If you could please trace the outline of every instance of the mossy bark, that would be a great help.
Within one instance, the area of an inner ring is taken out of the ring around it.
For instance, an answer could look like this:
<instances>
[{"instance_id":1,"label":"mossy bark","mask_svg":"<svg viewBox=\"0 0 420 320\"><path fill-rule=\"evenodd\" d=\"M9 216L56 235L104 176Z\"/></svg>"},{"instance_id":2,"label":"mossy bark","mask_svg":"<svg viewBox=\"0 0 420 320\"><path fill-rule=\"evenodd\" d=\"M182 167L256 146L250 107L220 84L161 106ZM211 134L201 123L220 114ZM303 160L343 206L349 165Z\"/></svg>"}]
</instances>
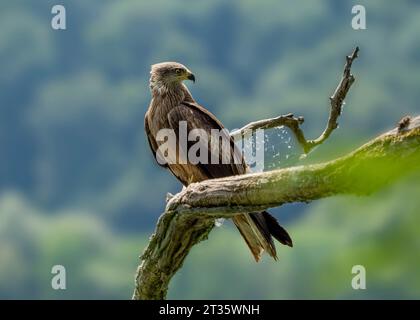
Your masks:
<instances>
[{"instance_id":1,"label":"mossy bark","mask_svg":"<svg viewBox=\"0 0 420 320\"><path fill-rule=\"evenodd\" d=\"M339 194L348 194L367 195L405 175L420 168L420 117L410 119L398 127L374 139L348 155L325 163L287 168L266 172L205 181L200 183L192 184L169 200L164 214L160 217L156 229L143 255L136 276L136 287L132 299L165 299L171 278L181 266L192 247L206 238L213 227L215 218L229 218L236 214L258 211L292 202L307 202Z\"/></svg>"}]
</instances>

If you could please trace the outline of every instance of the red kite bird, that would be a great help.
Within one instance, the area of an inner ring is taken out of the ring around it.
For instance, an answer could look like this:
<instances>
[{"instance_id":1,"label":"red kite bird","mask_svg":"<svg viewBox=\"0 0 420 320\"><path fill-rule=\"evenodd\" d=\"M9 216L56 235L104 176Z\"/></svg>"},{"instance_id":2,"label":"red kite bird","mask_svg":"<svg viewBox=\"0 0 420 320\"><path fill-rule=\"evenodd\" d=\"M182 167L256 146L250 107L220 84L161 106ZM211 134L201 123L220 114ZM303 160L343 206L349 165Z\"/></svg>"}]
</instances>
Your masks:
<instances>
[{"instance_id":1,"label":"red kite bird","mask_svg":"<svg viewBox=\"0 0 420 320\"><path fill-rule=\"evenodd\" d=\"M220 160L225 154L230 154L230 161L214 164L192 162L188 159L180 160L180 152L178 146L191 147L191 141L180 141L180 123L186 123L187 132L196 129L203 129L210 137L212 128L220 130L225 129L216 117L196 102L183 82L185 80L191 80L195 82L195 77L184 65L173 62L158 63L151 67L150 87L152 96L149 108L145 116L145 130L151 148L156 158L159 158L159 148L163 142L157 138L159 131L163 129L172 129L176 136L176 143L169 152L175 154L177 161L164 163L157 161L160 165L170 170L181 183L186 186L191 183L216 178L245 174L249 171L240 152L230 137L227 145L222 144L222 148L218 148L219 154L210 156L218 156ZM275 259L277 259L276 250L272 237L276 238L280 243L292 247L292 241L286 230L278 224L277 220L266 211L237 215L232 218L251 251L256 261L259 261L264 250ZM207 147L209 153L215 150ZM239 161L233 161L239 156Z\"/></svg>"}]
</instances>

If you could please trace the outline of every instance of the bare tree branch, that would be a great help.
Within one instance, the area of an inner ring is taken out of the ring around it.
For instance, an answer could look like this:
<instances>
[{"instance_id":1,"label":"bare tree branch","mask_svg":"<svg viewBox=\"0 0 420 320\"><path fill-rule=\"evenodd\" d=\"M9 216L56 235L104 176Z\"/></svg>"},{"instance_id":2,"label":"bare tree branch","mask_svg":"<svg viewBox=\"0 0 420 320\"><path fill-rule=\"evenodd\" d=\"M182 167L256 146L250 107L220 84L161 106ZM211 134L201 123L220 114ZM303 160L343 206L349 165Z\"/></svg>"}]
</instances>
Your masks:
<instances>
[{"instance_id":1,"label":"bare tree branch","mask_svg":"<svg viewBox=\"0 0 420 320\"><path fill-rule=\"evenodd\" d=\"M325 163L287 168L271 171L209 180L193 184L173 197L167 204L166 211L173 211L179 214L192 214L196 217L201 214L215 218L224 217L229 218L233 215L263 210L292 202L306 202L338 194L351 194L366 195L410 171L420 168L420 116L410 120L410 124L402 131L399 127L380 136L351 153L341 158Z\"/></svg>"},{"instance_id":2,"label":"bare tree branch","mask_svg":"<svg viewBox=\"0 0 420 320\"><path fill-rule=\"evenodd\" d=\"M141 258L142 261L136 273L136 287L132 299L165 299L170 279L182 265L184 260L192 246L206 238L214 226L215 217L228 217L234 213L245 212L254 208L265 208L274 205L274 198L264 203L243 203L237 202L236 192L231 189L232 199L225 193L229 191L229 179L217 184L221 188L209 193L205 190L212 186L200 185L193 185L174 196L167 194L167 210L159 219L155 233L151 238L150 242ZM309 152L314 146L323 142L337 126L337 119L341 112L341 107L345 97L354 79L350 72L351 64L357 56L358 47L347 60L343 76L331 100L331 109L327 127L318 139L311 141L306 139L300 126L303 122L303 117L296 118L291 114L271 119L256 121L231 134L235 138L258 128L267 129L284 125L291 129L297 138L298 142L302 145L305 153ZM254 181L246 180L249 176L243 176L245 182L239 183L244 188L240 194L239 198L250 199L251 192L246 191L248 187L252 188ZM215 202L201 203L200 196L203 192L212 199L219 194L230 203ZM306 201L299 197L294 199L290 196L290 201ZM255 183L264 183L269 180L265 177ZM286 173L278 172L280 181ZM283 201L277 201L275 205L280 205ZM234 182L239 177L233 177ZM219 183L215 179L211 182Z\"/></svg>"},{"instance_id":3,"label":"bare tree branch","mask_svg":"<svg viewBox=\"0 0 420 320\"><path fill-rule=\"evenodd\" d=\"M231 136L235 139L239 139L248 133L258 129L268 129L283 126L288 127L294 134L298 142L302 147L305 153L309 153L313 148L323 143L338 126L338 119L341 114L344 101L350 88L355 80L354 76L351 73L351 67L354 60L358 57L359 47L356 47L350 56L347 56L342 77L334 93L330 98L330 104L331 106L327 125L323 132L317 139L311 140L306 140L303 130L299 127L304 121L304 117L295 117L292 113L274 118L273 118L252 122L248 124L240 129L231 132Z\"/></svg>"},{"instance_id":4,"label":"bare tree branch","mask_svg":"<svg viewBox=\"0 0 420 320\"><path fill-rule=\"evenodd\" d=\"M368 194L406 174L414 170L420 170L420 117L413 118L405 117L398 123L398 127L378 137L351 153L341 158L321 164L295 167L261 173L236 176L221 179L207 180L200 183L192 184L175 195L168 194L166 210L159 219L156 229L141 259L141 263L137 270L133 299L164 299L171 279L183 263L190 250L194 245L207 238L213 227L216 218L229 218L237 214L259 211L291 202L306 202L338 194ZM292 114L254 122L230 134L235 138L260 128L266 129L281 126L290 128L306 153L325 141L337 126L344 100L354 80L351 70L352 63L357 57L358 47L347 57L343 75L337 88L330 99L331 107L327 125L323 132L317 139L307 141L300 126L303 122L303 117L295 118Z\"/></svg>"},{"instance_id":5,"label":"bare tree branch","mask_svg":"<svg viewBox=\"0 0 420 320\"><path fill-rule=\"evenodd\" d=\"M395 129L380 136L347 155L341 158L321 164L294 167L265 172L204 181L200 183L192 184L168 201L165 213L160 217L155 233L143 255L141 264L137 270L136 283L133 299L164 299L171 278L181 266L190 249L199 242L207 238L214 225L215 218L224 217L231 217L235 214L257 211L291 202L306 202L339 194L351 194L366 195L415 170L420 170L420 116L414 118L404 117Z\"/></svg>"}]
</instances>

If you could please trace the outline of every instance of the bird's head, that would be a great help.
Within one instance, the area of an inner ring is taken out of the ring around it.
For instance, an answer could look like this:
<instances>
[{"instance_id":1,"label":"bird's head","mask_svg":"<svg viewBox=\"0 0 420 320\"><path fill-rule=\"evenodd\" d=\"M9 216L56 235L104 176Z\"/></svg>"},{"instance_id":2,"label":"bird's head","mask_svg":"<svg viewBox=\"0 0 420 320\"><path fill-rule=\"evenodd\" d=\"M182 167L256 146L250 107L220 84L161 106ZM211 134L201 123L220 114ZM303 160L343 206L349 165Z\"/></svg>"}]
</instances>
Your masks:
<instances>
[{"instance_id":1,"label":"bird's head","mask_svg":"<svg viewBox=\"0 0 420 320\"><path fill-rule=\"evenodd\" d=\"M150 73L151 74L150 81L151 88L156 85L159 86L164 86L168 87L175 86L181 83L185 80L190 80L195 82L195 77L193 73L187 68L183 65L179 63L175 62L163 62L156 64L152 65Z\"/></svg>"}]
</instances>

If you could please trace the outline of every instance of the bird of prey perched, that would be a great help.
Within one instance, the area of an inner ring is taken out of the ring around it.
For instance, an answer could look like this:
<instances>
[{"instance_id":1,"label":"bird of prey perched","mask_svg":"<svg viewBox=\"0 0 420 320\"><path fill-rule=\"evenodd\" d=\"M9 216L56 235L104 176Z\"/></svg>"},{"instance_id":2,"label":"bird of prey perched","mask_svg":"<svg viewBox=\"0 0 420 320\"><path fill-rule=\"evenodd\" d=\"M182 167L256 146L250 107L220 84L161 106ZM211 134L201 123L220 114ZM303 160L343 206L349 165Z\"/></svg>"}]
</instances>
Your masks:
<instances>
[{"instance_id":1,"label":"bird of prey perched","mask_svg":"<svg viewBox=\"0 0 420 320\"><path fill-rule=\"evenodd\" d=\"M195 101L183 81L188 80L195 82L195 77L191 71L182 64L174 62L164 62L151 66L150 88L152 97L148 110L145 115L145 129L151 149L157 159L162 140L156 138L161 129L172 129L176 136L177 143L172 147L177 150L169 150L176 155L177 161L165 163L158 163L171 171L180 182L185 186L192 183L215 178L244 174L250 171L230 136L227 144L218 149L216 157L222 158L226 154L230 154L230 161L213 164L192 162L188 159L180 162L180 146L191 147L190 140L183 143L179 139L186 139L186 137L180 137L180 123L186 123L188 133L195 129L202 129L210 135L212 129L225 129L220 121L211 113ZM262 253L265 251L276 260L277 258L273 237L283 244L292 247L292 241L286 230L278 224L277 220L266 211L235 215L232 219L251 251L256 261L260 260ZM239 155L239 161L234 161L234 157ZM216 152L209 147L208 152Z\"/></svg>"}]
</instances>

